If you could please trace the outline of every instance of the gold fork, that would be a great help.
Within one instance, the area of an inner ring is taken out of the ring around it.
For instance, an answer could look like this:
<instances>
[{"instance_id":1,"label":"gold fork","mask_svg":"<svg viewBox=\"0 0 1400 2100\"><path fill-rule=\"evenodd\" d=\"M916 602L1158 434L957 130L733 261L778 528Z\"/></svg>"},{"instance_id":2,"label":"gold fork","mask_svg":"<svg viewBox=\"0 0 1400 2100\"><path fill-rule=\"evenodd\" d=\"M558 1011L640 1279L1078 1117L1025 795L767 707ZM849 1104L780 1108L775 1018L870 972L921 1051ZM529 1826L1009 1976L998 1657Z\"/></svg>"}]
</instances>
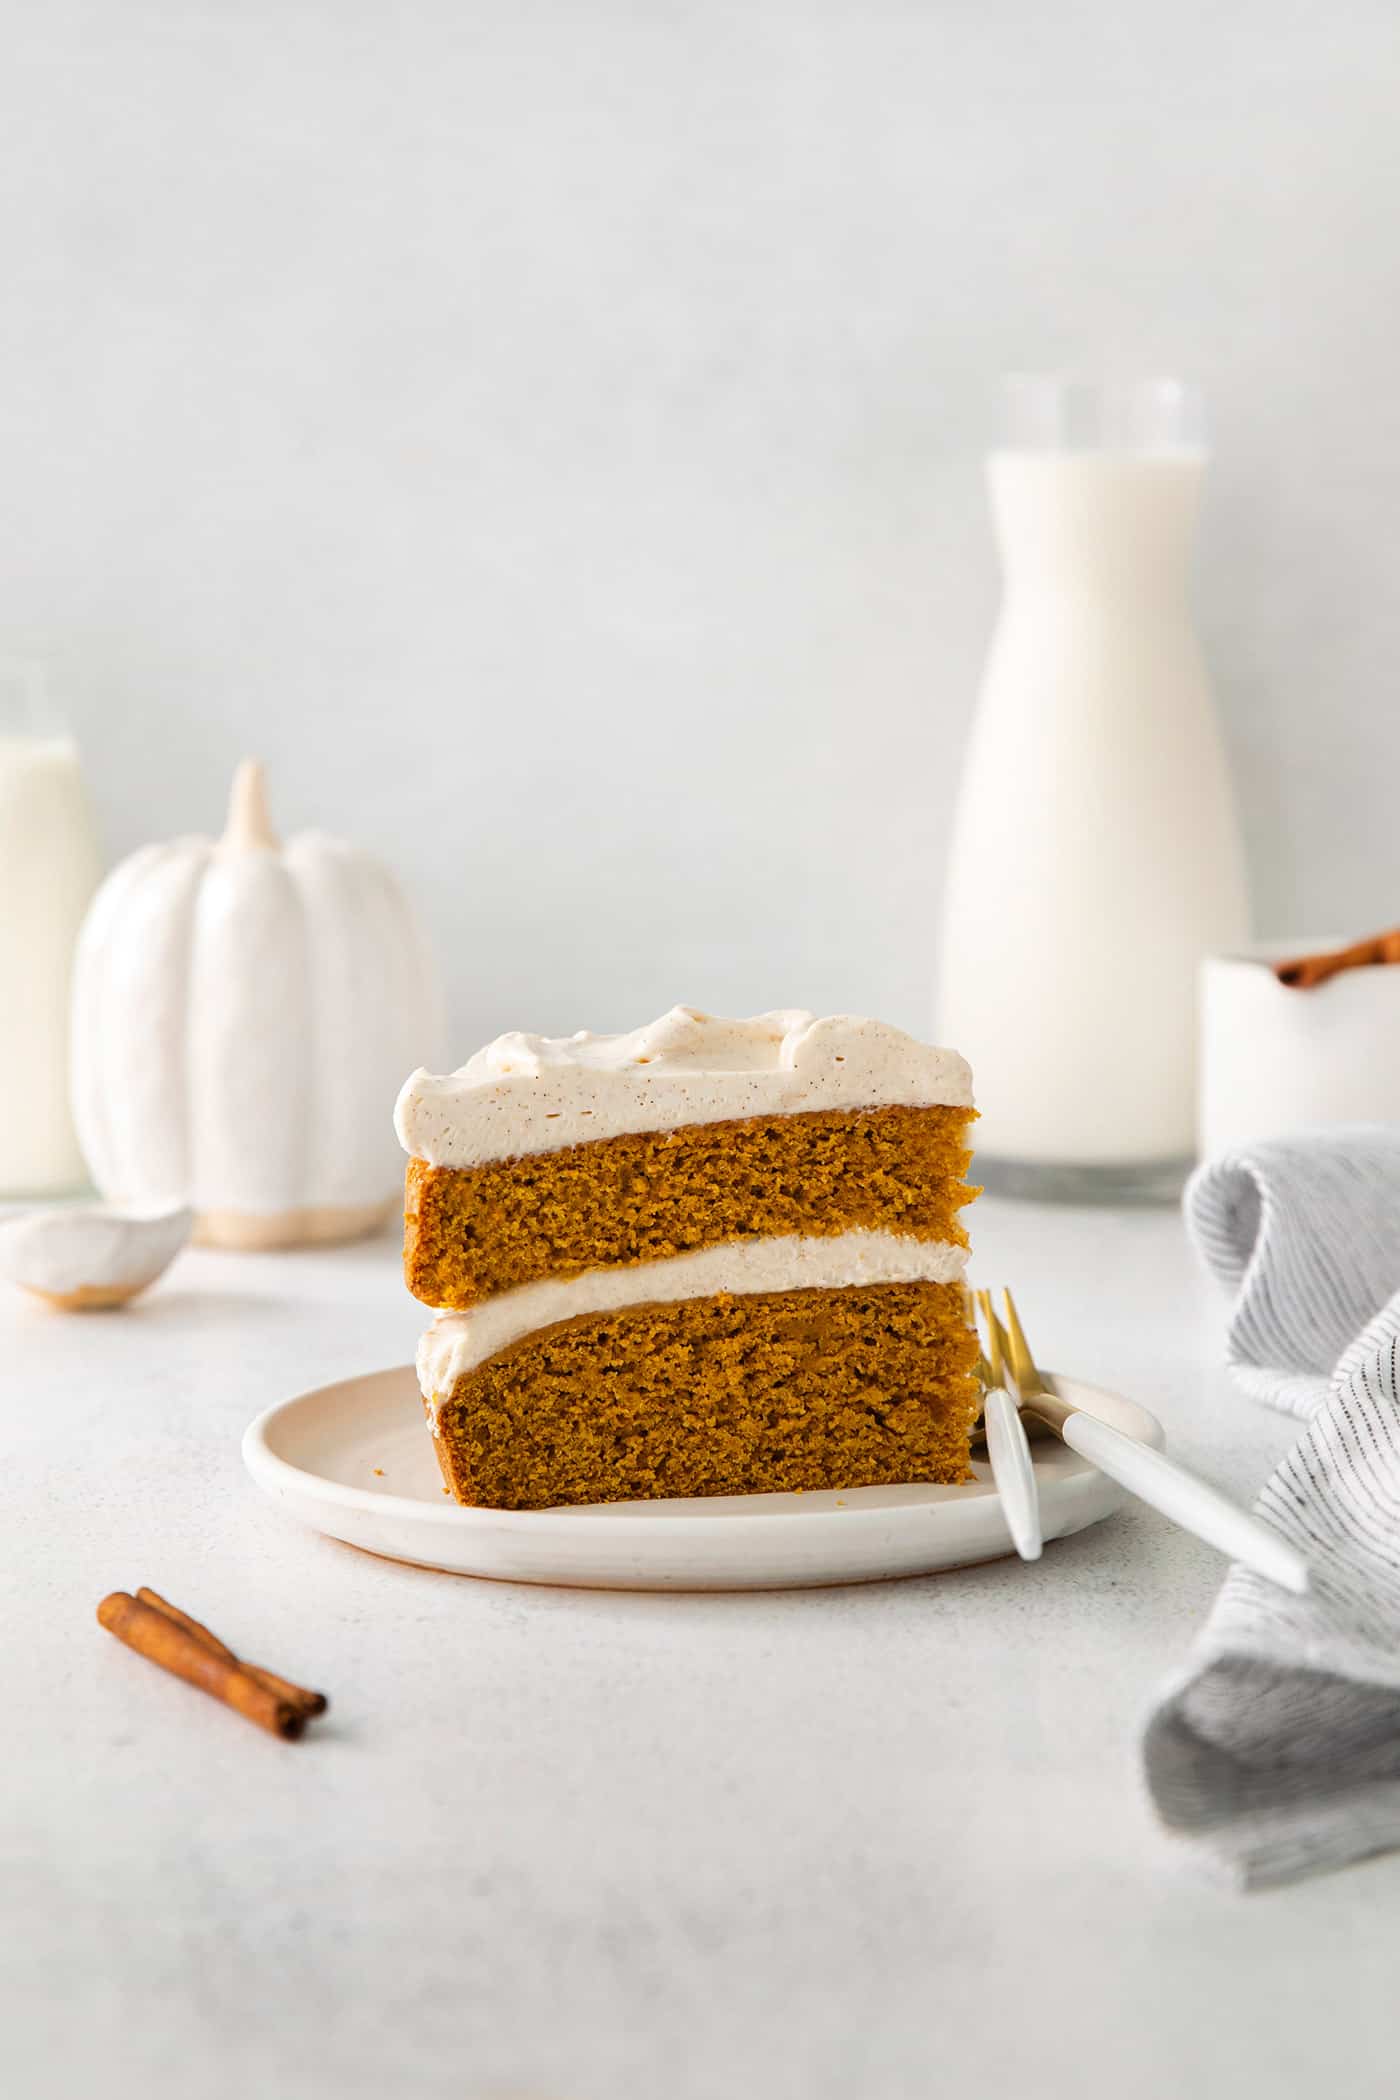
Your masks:
<instances>
[{"instance_id":1,"label":"gold fork","mask_svg":"<svg viewBox=\"0 0 1400 2100\"><path fill-rule=\"evenodd\" d=\"M988 1293L979 1293L988 1332L984 1351L979 1332L979 1355L975 1369L983 1395L982 1432L995 1482L1013 1544L1022 1560L1035 1561L1042 1552L1042 1532L1034 1467L1027 1440L1027 1430L1016 1401L1007 1388L1004 1350ZM977 1308L973 1293L965 1288L964 1299L970 1325L977 1331Z\"/></svg>"},{"instance_id":2,"label":"gold fork","mask_svg":"<svg viewBox=\"0 0 1400 2100\"><path fill-rule=\"evenodd\" d=\"M997 1319L989 1292L979 1294L987 1327L990 1362L1008 1359L1022 1410L1047 1425L1065 1444L1178 1525L1277 1584L1299 1595L1309 1589L1307 1561L1273 1529L1229 1500L1218 1489L1165 1457L1160 1450L1126 1435L1098 1417L1072 1405L1050 1388L1034 1362L1010 1290L1003 1292L1006 1326Z\"/></svg>"}]
</instances>

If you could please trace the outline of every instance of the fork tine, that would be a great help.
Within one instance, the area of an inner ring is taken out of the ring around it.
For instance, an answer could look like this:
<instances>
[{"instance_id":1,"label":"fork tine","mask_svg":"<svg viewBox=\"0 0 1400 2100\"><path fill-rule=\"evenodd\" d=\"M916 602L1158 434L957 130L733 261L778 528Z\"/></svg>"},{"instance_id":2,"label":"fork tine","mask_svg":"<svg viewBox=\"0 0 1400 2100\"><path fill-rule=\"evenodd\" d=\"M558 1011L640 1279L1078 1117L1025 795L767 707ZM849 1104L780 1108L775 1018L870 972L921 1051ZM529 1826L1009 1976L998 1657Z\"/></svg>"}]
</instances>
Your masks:
<instances>
[{"instance_id":1,"label":"fork tine","mask_svg":"<svg viewBox=\"0 0 1400 2100\"><path fill-rule=\"evenodd\" d=\"M964 1281L962 1289L966 1323L978 1341L979 1353L974 1369L974 1373L983 1389L993 1382L991 1371L985 1353L982 1349L975 1293Z\"/></svg>"},{"instance_id":2,"label":"fork tine","mask_svg":"<svg viewBox=\"0 0 1400 2100\"><path fill-rule=\"evenodd\" d=\"M1005 1355L1005 1336L995 1312L990 1291L980 1290L975 1294L986 1331L985 1349L992 1384L1000 1386L1005 1383L1006 1370Z\"/></svg>"},{"instance_id":3,"label":"fork tine","mask_svg":"<svg viewBox=\"0 0 1400 2100\"><path fill-rule=\"evenodd\" d=\"M1014 1380L1020 1393L1024 1395L1044 1389L1044 1382L1032 1356L1015 1305L1010 1289L1006 1288L1003 1293L1006 1317L1005 1337Z\"/></svg>"}]
</instances>

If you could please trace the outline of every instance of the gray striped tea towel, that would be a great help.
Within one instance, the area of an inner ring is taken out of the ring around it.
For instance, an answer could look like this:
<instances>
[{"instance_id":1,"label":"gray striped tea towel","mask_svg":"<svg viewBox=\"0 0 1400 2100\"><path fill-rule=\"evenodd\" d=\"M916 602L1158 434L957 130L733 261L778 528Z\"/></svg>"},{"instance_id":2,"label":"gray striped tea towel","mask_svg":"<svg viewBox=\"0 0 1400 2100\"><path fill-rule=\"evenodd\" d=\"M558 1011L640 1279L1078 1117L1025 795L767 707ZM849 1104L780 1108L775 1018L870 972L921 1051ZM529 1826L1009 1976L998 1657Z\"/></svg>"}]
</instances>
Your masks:
<instances>
[{"instance_id":1,"label":"gray striped tea towel","mask_svg":"<svg viewBox=\"0 0 1400 2100\"><path fill-rule=\"evenodd\" d=\"M1236 1565L1181 1676L1168 1688L1146 1731L1145 1760L1149 1787L1161 1819L1238 1886L1266 1887L1400 1845L1400 1130L1377 1128L1329 1132L1254 1146L1202 1167L1186 1191L1187 1224L1207 1264L1237 1294L1229 1325L1230 1368L1250 1393L1309 1420L1300 1441L1264 1487L1256 1511L1304 1551L1314 1572L1310 1595L1296 1599Z\"/></svg>"}]
</instances>

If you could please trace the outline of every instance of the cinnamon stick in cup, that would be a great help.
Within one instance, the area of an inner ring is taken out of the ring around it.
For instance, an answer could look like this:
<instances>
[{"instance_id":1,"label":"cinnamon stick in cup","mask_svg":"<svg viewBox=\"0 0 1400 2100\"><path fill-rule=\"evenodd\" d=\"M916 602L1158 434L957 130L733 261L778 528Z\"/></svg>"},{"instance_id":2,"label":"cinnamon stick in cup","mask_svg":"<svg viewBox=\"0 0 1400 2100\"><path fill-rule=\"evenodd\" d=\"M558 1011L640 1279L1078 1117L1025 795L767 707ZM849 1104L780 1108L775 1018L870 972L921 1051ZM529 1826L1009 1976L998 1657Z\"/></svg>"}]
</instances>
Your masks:
<instances>
[{"instance_id":1,"label":"cinnamon stick in cup","mask_svg":"<svg viewBox=\"0 0 1400 2100\"><path fill-rule=\"evenodd\" d=\"M1274 974L1281 983L1293 988L1310 989L1349 969L1384 964L1400 963L1400 927L1341 948L1279 962L1274 965Z\"/></svg>"},{"instance_id":2,"label":"cinnamon stick in cup","mask_svg":"<svg viewBox=\"0 0 1400 2100\"><path fill-rule=\"evenodd\" d=\"M241 1662L210 1631L147 1589L137 1596L118 1591L103 1599L96 1612L100 1624L140 1655L209 1694L275 1735L287 1740L299 1737L309 1717L325 1710L325 1698Z\"/></svg>"}]
</instances>

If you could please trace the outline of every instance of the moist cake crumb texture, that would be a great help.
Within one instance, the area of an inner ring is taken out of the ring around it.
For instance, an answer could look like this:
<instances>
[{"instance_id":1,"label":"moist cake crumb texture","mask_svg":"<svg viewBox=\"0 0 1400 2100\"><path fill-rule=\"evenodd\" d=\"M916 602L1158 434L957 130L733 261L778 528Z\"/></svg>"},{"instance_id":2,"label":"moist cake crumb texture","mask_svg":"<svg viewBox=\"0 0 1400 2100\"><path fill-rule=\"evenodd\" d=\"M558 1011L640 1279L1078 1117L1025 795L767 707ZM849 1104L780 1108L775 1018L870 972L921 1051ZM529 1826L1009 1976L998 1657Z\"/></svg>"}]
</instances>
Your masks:
<instances>
[{"instance_id":1,"label":"moist cake crumb texture","mask_svg":"<svg viewBox=\"0 0 1400 2100\"><path fill-rule=\"evenodd\" d=\"M957 1210L977 1192L966 1186L968 1109L939 1106L922 1109L808 1112L625 1136L460 1171L411 1162L407 1177L405 1271L410 1291L434 1308L460 1307L547 1276L667 1258L697 1247L748 1236L841 1233L855 1228L901 1232L967 1246Z\"/></svg>"},{"instance_id":2,"label":"moist cake crumb texture","mask_svg":"<svg viewBox=\"0 0 1400 2100\"><path fill-rule=\"evenodd\" d=\"M968 1441L981 1402L971 1372L978 1348L963 1319L961 1285L914 1284L700 1299L566 1321L524 1338L460 1380L435 1425L444 1478L460 1502L516 1509L659 1497L686 1497L968 1478Z\"/></svg>"}]
</instances>

